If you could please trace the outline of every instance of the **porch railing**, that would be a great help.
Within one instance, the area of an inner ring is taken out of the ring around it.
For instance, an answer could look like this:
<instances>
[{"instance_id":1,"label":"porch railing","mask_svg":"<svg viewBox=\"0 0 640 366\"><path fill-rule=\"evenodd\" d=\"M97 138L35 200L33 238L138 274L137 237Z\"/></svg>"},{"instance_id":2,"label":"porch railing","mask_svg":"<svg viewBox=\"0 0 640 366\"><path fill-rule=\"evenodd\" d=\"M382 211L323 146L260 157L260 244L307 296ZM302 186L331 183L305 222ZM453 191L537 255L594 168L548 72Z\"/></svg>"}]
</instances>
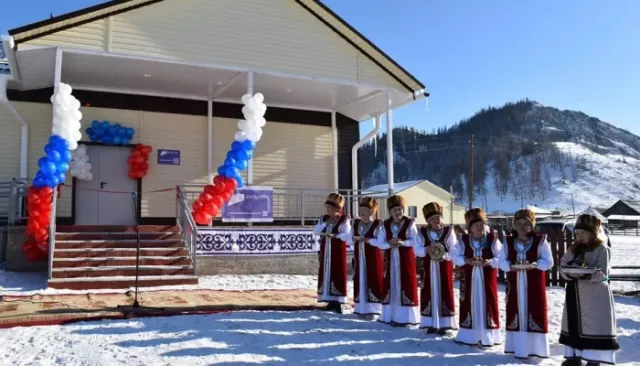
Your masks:
<instances>
[{"instance_id":1,"label":"porch railing","mask_svg":"<svg viewBox=\"0 0 640 366\"><path fill-rule=\"evenodd\" d=\"M25 200L27 189L26 181L14 179L7 181L0 181L0 218L6 218L6 224L11 225L15 225L25 218Z\"/></svg>"},{"instance_id":2,"label":"porch railing","mask_svg":"<svg viewBox=\"0 0 640 366\"><path fill-rule=\"evenodd\" d=\"M189 252L194 270L194 274L197 269L196 266L196 249L198 233L197 226L191 214L191 204L187 199L183 187L179 186L177 187L176 204L176 219L183 242L189 251Z\"/></svg>"},{"instance_id":3,"label":"porch railing","mask_svg":"<svg viewBox=\"0 0 640 366\"><path fill-rule=\"evenodd\" d=\"M49 248L48 259L48 278L51 279L52 277L52 272L54 255L55 247L56 225L56 212L57 196L57 192L54 190L52 201L51 214L49 230L49 240L48 244Z\"/></svg>"},{"instance_id":4,"label":"porch railing","mask_svg":"<svg viewBox=\"0 0 640 366\"><path fill-rule=\"evenodd\" d=\"M302 225L313 225L316 221L324 212L324 203L329 193L337 191L345 197L345 212L353 217L356 216L357 204L361 197L368 196L373 196L382 199L387 198L388 192L376 192L360 190L341 189L337 190L325 189L310 189L273 187L273 214L274 220L278 220L298 222ZM204 188L203 184L186 184L179 187L183 190L189 209L194 201L198 199Z\"/></svg>"}]
</instances>

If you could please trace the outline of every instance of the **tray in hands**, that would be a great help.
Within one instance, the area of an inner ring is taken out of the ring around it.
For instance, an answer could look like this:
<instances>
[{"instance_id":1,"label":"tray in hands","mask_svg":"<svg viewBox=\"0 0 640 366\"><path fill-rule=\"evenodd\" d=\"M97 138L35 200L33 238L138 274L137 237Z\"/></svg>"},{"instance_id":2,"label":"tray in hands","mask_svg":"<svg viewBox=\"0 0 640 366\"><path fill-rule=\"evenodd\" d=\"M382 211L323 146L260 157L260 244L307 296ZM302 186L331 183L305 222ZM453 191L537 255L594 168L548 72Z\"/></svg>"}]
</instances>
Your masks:
<instances>
[{"instance_id":1,"label":"tray in hands","mask_svg":"<svg viewBox=\"0 0 640 366\"><path fill-rule=\"evenodd\" d=\"M587 275L594 274L598 269L599 268L591 267L569 266L561 266L560 269L563 273L573 275Z\"/></svg>"},{"instance_id":2,"label":"tray in hands","mask_svg":"<svg viewBox=\"0 0 640 366\"><path fill-rule=\"evenodd\" d=\"M535 266L532 266L532 264L528 262L523 262L525 263L516 263L511 265L511 268L515 270L528 270L536 268Z\"/></svg>"}]
</instances>

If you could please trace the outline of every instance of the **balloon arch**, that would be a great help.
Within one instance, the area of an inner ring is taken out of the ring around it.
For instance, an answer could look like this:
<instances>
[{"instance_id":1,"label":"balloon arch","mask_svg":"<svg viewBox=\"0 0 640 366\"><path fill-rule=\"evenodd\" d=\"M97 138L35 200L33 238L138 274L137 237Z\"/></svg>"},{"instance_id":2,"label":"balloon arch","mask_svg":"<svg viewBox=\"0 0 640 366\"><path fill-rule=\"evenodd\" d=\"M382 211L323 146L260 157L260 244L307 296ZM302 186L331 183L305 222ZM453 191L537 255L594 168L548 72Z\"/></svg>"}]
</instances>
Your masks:
<instances>
[{"instance_id":1,"label":"balloon arch","mask_svg":"<svg viewBox=\"0 0 640 366\"><path fill-rule=\"evenodd\" d=\"M54 192L65 182L67 172L80 180L89 180L93 178L86 146L78 144L82 137L80 130L82 117L80 110L81 103L72 95L72 89L68 84L60 83L59 88L51 98L53 109L52 134L44 148L45 156L38 160L38 170L27 193L27 204L28 218L26 231L27 238L22 245L22 249L28 261L37 261L46 259L49 251L48 242ZM238 129L223 164L217 170L218 175L214 178L212 184L207 185L192 206L192 214L198 225L208 225L231 198L235 189L244 186L244 181L239 172L246 170L257 143L261 138L266 121L264 117L266 107L262 93L257 93L252 96L247 94L242 97L244 120L238 121ZM128 145L134 134L135 130L117 125L112 126L107 122L93 121L91 126L86 131L92 142L101 141L108 145ZM152 148L147 145L139 144L133 149L128 161L130 178L137 179L144 177L149 169L148 158Z\"/></svg>"}]
</instances>

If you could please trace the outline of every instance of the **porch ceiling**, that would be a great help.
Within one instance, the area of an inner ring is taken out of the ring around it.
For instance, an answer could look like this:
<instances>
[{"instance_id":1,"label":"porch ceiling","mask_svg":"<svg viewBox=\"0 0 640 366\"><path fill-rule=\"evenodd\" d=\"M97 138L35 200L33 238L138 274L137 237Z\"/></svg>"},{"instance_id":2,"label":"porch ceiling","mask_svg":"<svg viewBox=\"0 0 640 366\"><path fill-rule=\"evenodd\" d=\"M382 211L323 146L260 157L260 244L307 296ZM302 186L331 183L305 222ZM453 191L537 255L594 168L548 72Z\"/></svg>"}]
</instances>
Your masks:
<instances>
[{"instance_id":1,"label":"porch ceiling","mask_svg":"<svg viewBox=\"0 0 640 366\"><path fill-rule=\"evenodd\" d=\"M248 91L248 73L244 69L185 64L178 61L144 59L97 52L63 50L61 80L76 89L101 91L128 94L137 94L189 99L207 100L210 91L215 101L240 103L240 97ZM284 75L277 73L254 71L254 92L263 92L267 106L328 111L334 110L357 121L365 120L385 110L386 88L382 86L364 85L353 82L332 81L309 77ZM56 48L34 48L17 50L16 55L21 81L17 88L28 90L51 87L54 79ZM392 108L401 106L414 100L413 95L405 91L390 89Z\"/></svg>"}]
</instances>

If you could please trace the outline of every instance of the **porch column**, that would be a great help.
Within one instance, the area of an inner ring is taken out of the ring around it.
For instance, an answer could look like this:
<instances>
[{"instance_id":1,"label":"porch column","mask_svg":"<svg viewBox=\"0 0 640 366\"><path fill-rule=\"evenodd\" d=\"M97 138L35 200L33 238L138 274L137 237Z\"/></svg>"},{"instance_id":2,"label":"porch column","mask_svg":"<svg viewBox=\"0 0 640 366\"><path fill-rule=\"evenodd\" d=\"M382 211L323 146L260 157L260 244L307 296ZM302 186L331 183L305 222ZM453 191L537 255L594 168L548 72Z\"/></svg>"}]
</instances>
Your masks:
<instances>
[{"instance_id":1,"label":"porch column","mask_svg":"<svg viewBox=\"0 0 640 366\"><path fill-rule=\"evenodd\" d=\"M251 186L253 183L253 159L249 159L248 161L247 174L247 186ZM250 71L247 75L248 82L247 93L252 96L253 96L254 92L254 73ZM255 150L254 153L255 155Z\"/></svg>"},{"instance_id":2,"label":"porch column","mask_svg":"<svg viewBox=\"0 0 640 366\"><path fill-rule=\"evenodd\" d=\"M394 185L393 148L392 131L393 119L391 107L392 107L391 100L390 92L388 89L387 94L386 116L387 122L387 168L389 196L394 195Z\"/></svg>"},{"instance_id":3,"label":"porch column","mask_svg":"<svg viewBox=\"0 0 640 366\"><path fill-rule=\"evenodd\" d=\"M336 118L336 111L332 110L331 114L332 136L332 143L333 165L333 180L334 190L338 191L339 187L339 180L338 171L339 173L338 164L338 148Z\"/></svg>"},{"instance_id":4,"label":"porch column","mask_svg":"<svg viewBox=\"0 0 640 366\"><path fill-rule=\"evenodd\" d=\"M207 163L208 183L212 185L213 179L213 135L212 137L213 129L213 117L212 115L213 111L212 88L210 84L207 104L208 106L208 113L207 136Z\"/></svg>"}]
</instances>

